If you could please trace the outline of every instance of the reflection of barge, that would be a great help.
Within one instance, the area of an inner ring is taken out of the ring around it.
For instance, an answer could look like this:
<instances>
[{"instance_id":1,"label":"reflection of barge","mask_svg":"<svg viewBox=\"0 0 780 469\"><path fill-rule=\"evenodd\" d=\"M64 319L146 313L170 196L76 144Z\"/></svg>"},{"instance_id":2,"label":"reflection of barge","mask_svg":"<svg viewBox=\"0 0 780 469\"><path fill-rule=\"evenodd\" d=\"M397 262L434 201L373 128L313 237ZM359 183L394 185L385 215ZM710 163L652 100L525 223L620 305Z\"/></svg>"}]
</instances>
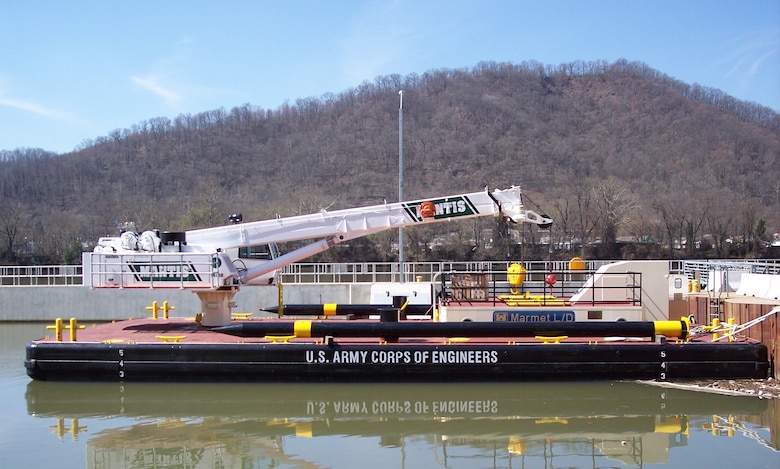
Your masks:
<instances>
[{"instance_id":1,"label":"reflection of barge","mask_svg":"<svg viewBox=\"0 0 780 469\"><path fill-rule=\"evenodd\" d=\"M504 381L605 379L765 378L768 372L767 347L753 341L711 342L711 334L689 341L686 321L571 323L439 323L416 321L387 322L334 320L320 321L257 320L235 321L230 325L214 328L199 327L194 320L164 320L138 319L94 326L78 332L78 342L59 342L51 338L34 341L28 346L25 364L31 378L43 380L188 381Z\"/></svg>"},{"instance_id":2,"label":"reflection of barge","mask_svg":"<svg viewBox=\"0 0 780 469\"><path fill-rule=\"evenodd\" d=\"M490 385L472 384L424 385L380 384L319 385L315 384L279 385L210 384L181 386L141 383L119 385L111 383L54 383L30 382L26 394L28 413L39 418L56 418L63 437L68 430L91 428L90 420L117 421L117 428L103 429L88 436L88 457L114 462L100 467L126 467L127 458L141 458L148 454L168 455L173 459L199 453L207 462L212 454L239 465L239 461L262 460L269 467L292 458L314 458L320 462L322 443L306 444L312 439L352 437L351 449L360 452L370 451L377 443L384 448L412 447L423 439L454 458L466 449L487 467L499 457L506 468L506 459L524 457L528 463L541 463L543 449L555 446L559 457L576 447L597 458L622 459L628 455L632 464L667 461L670 448L686 444L689 433L699 427L692 422L725 411L732 415L759 415L767 411L768 401L701 394L678 390L664 390L632 383L578 383L575 394L567 383L535 383Z\"/></svg>"},{"instance_id":3,"label":"reflection of barge","mask_svg":"<svg viewBox=\"0 0 780 469\"><path fill-rule=\"evenodd\" d=\"M300 383L293 386L283 383L252 384L242 383L204 383L179 386L165 383L49 383L32 381L27 384L26 397L28 413L39 417L96 418L124 416L129 417L198 418L221 417L234 419L303 420L312 418L386 420L393 418L433 420L486 418L500 420L527 419L540 422L556 418L567 419L603 417L702 415L716 414L726 409L733 414L757 415L767 410L770 401L702 393L677 389L664 389L632 382L576 382L576 392L572 392L571 383L500 383L494 384L470 383L424 384L404 383L358 383L338 384Z\"/></svg>"}]
</instances>

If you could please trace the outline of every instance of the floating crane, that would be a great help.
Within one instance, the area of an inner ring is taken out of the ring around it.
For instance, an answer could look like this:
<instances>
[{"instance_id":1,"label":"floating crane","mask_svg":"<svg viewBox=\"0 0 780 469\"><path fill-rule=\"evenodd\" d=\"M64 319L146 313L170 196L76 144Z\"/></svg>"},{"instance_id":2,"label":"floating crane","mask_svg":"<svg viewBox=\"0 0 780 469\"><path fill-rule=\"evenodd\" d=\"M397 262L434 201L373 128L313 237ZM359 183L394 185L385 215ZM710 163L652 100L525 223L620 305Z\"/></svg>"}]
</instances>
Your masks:
<instances>
[{"instance_id":1,"label":"floating crane","mask_svg":"<svg viewBox=\"0 0 780 469\"><path fill-rule=\"evenodd\" d=\"M514 186L505 190L485 191L404 202L391 203L290 217L243 223L238 222L223 226L179 232L146 231L140 234L128 231L117 237L101 237L93 252L83 253L84 284L94 288L176 288L193 290L201 300L203 326L223 326L230 323L233 297L240 287L258 279L264 279L266 284L272 282L276 270L328 249L337 244L393 228L458 219L463 219L494 215L511 224L531 223L545 229L553 223L550 218L525 208L520 187ZM262 258L248 266L235 258L236 250L261 247ZM313 239L309 244L283 255L278 254L275 243Z\"/></svg>"}]
</instances>

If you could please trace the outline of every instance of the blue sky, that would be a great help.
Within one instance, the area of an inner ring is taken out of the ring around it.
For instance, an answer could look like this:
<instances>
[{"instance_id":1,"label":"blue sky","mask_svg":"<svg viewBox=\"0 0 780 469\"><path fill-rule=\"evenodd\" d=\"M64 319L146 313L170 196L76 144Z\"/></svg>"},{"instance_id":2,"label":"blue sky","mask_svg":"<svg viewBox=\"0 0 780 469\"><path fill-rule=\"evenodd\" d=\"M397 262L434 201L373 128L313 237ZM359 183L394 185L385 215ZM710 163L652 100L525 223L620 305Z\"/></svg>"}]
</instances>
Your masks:
<instances>
[{"instance_id":1,"label":"blue sky","mask_svg":"<svg viewBox=\"0 0 780 469\"><path fill-rule=\"evenodd\" d=\"M0 150L34 147L65 154L86 141L155 117L169 117L249 104L274 110L286 102L347 90L382 75L418 73L444 68L470 68L481 61L521 63L527 59L554 65L579 60L636 60L678 80L721 90L739 99L755 102L780 112L780 1L776 0L547 0L376 0L203 1L195 0L122 1L116 0L28 1L0 0Z\"/></svg>"}]
</instances>

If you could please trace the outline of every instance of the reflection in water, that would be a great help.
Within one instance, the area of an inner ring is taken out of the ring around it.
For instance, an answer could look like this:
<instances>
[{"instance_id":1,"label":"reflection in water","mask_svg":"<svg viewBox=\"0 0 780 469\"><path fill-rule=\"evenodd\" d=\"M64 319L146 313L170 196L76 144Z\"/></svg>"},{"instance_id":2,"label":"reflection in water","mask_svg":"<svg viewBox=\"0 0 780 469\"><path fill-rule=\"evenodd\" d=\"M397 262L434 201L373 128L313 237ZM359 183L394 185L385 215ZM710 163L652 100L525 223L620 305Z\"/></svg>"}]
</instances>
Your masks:
<instances>
[{"instance_id":1,"label":"reflection in water","mask_svg":"<svg viewBox=\"0 0 780 469\"><path fill-rule=\"evenodd\" d=\"M204 468L221 467L341 467L370 459L381 463L397 458L391 467L403 467L406 458L415 453L414 467L487 467L620 466L635 467L668 461L670 449L687 445L691 429L705 429L715 435L742 432L768 447L773 447L743 422L776 412L775 402L655 388L632 383L563 383L382 385L368 384L337 385L303 384L215 384L61 383L29 382L26 394L29 415L53 419L54 430L62 437L78 438L80 431L87 434L87 467L101 469L168 467ZM92 432L85 431L92 418L106 428ZM726 408L732 415L717 416Z\"/></svg>"}]
</instances>

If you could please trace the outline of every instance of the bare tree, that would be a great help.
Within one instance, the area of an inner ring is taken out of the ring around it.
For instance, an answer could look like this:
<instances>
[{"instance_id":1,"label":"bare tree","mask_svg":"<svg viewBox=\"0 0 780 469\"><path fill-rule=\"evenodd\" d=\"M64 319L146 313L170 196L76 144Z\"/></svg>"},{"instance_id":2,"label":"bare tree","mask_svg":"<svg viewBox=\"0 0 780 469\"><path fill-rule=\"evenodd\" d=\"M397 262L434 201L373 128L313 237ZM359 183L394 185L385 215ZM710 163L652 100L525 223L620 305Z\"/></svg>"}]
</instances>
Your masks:
<instances>
[{"instance_id":1,"label":"bare tree","mask_svg":"<svg viewBox=\"0 0 780 469\"><path fill-rule=\"evenodd\" d=\"M26 210L20 202L0 203L0 241L2 241L2 250L0 255L6 262L14 262L17 256L17 250L24 242L24 234L25 224L28 218Z\"/></svg>"},{"instance_id":2,"label":"bare tree","mask_svg":"<svg viewBox=\"0 0 780 469\"><path fill-rule=\"evenodd\" d=\"M580 256L585 258L585 248L592 240L593 233L599 222L599 214L594 210L592 192L587 186L577 188L576 198L577 212L576 231L579 235L581 241Z\"/></svg>"},{"instance_id":3,"label":"bare tree","mask_svg":"<svg viewBox=\"0 0 780 469\"><path fill-rule=\"evenodd\" d=\"M609 178L593 186L595 209L598 214L599 220L597 230L601 235L604 254L608 257L617 257L617 239L621 225L627 221L630 214L638 208L636 196L632 193L624 182L614 178Z\"/></svg>"}]
</instances>

